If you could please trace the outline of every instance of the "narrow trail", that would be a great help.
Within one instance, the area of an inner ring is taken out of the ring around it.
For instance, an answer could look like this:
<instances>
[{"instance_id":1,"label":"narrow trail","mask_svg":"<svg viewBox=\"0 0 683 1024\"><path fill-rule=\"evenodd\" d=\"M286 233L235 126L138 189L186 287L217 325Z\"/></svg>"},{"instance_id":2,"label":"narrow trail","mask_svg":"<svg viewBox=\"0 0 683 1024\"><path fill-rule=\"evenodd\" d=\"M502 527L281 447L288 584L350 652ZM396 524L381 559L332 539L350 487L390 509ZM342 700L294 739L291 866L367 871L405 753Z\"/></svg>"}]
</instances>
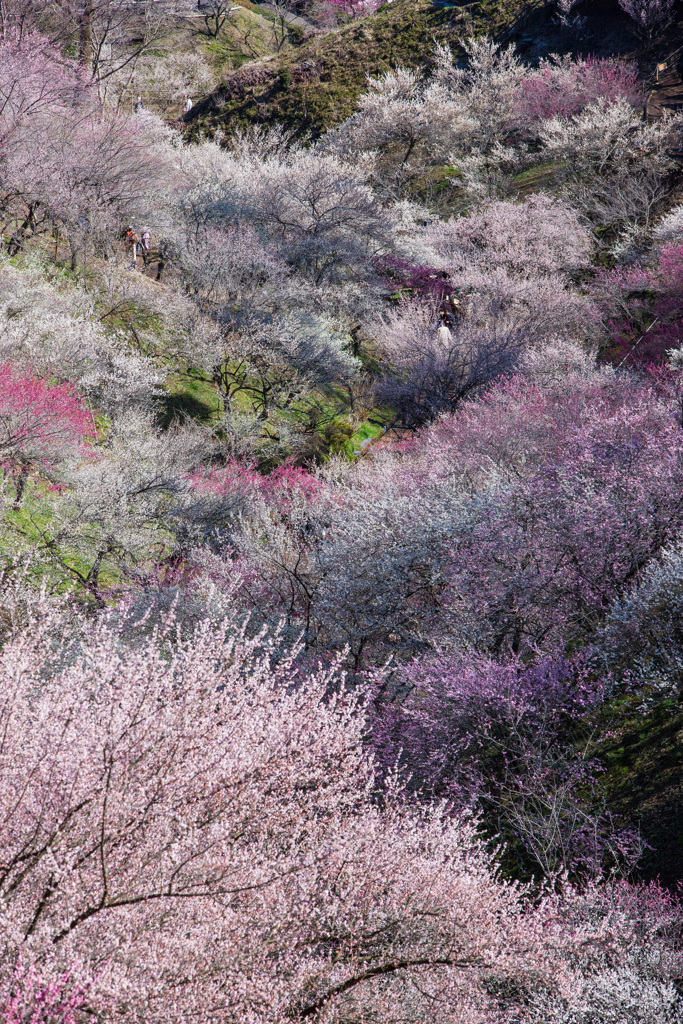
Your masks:
<instances>
[{"instance_id":1,"label":"narrow trail","mask_svg":"<svg viewBox=\"0 0 683 1024\"><path fill-rule=\"evenodd\" d=\"M261 2L258 0L258 5L268 11L282 17L286 23L300 28L305 31L314 31L316 27L313 22L302 16L289 13L282 14L275 6L267 2Z\"/></svg>"}]
</instances>

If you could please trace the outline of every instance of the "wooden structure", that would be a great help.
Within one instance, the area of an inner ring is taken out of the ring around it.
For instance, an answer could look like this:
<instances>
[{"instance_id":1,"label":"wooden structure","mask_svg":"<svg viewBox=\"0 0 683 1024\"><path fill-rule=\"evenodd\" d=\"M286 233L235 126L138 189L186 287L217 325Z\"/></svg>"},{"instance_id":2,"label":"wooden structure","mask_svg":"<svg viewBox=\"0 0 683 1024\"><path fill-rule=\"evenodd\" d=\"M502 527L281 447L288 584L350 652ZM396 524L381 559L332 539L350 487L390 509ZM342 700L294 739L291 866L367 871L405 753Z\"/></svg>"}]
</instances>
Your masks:
<instances>
[{"instance_id":1,"label":"wooden structure","mask_svg":"<svg viewBox=\"0 0 683 1024\"><path fill-rule=\"evenodd\" d=\"M665 111L683 112L683 67L680 47L678 49L659 62L655 67L654 80L650 80L651 89L647 92L645 110L648 121L656 120L662 117Z\"/></svg>"},{"instance_id":2,"label":"wooden structure","mask_svg":"<svg viewBox=\"0 0 683 1024\"><path fill-rule=\"evenodd\" d=\"M683 80L678 69L664 71L658 81L647 95L646 104L646 113L648 121L660 119L666 110L677 112L683 111Z\"/></svg>"}]
</instances>

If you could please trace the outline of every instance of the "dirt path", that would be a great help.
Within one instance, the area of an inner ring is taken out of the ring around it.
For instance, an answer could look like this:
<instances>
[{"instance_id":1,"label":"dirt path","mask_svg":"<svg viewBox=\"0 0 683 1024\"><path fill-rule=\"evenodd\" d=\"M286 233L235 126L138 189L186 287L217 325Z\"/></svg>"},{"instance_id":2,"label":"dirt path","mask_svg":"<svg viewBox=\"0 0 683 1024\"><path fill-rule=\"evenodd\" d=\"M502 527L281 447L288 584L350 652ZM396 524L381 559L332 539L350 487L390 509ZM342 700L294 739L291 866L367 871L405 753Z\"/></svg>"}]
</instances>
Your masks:
<instances>
[{"instance_id":1,"label":"dirt path","mask_svg":"<svg viewBox=\"0 0 683 1024\"><path fill-rule=\"evenodd\" d=\"M296 26L306 31L315 31L315 25L307 19L301 16L286 12L283 16L286 23ZM261 2L261 0L255 0L259 5L272 13L280 16L280 12L276 8L267 2Z\"/></svg>"}]
</instances>

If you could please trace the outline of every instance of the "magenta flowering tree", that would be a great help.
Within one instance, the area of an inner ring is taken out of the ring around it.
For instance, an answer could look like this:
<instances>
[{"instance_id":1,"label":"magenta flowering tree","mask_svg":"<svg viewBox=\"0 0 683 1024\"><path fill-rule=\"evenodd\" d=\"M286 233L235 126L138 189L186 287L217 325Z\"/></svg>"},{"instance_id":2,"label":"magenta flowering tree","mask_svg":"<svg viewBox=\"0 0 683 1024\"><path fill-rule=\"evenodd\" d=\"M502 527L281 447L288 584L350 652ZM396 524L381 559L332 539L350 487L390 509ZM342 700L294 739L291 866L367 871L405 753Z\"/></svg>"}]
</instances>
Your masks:
<instances>
[{"instance_id":1,"label":"magenta flowering tree","mask_svg":"<svg viewBox=\"0 0 683 1024\"><path fill-rule=\"evenodd\" d=\"M536 124L546 118L571 116L601 98L609 103L625 100L637 107L642 103L642 91L637 68L633 63L613 58L596 58L590 56L582 60L572 61L557 59L543 60L537 69L529 70L520 82L518 104L519 115L522 123Z\"/></svg>"},{"instance_id":2,"label":"magenta flowering tree","mask_svg":"<svg viewBox=\"0 0 683 1024\"><path fill-rule=\"evenodd\" d=\"M48 472L67 456L75 456L86 451L86 442L95 436L95 422L92 414L85 406L82 399L69 384L51 385L36 377L29 376L7 363L0 367L0 458L5 469L13 479L16 493L15 504L21 503L28 475L33 470Z\"/></svg>"},{"instance_id":3,"label":"magenta flowering tree","mask_svg":"<svg viewBox=\"0 0 683 1024\"><path fill-rule=\"evenodd\" d=\"M0 983L0 1024L69 1024L75 1024L82 1016L90 985L79 980L75 968L47 977L32 962L28 967L20 955L16 966Z\"/></svg>"},{"instance_id":4,"label":"magenta flowering tree","mask_svg":"<svg viewBox=\"0 0 683 1024\"><path fill-rule=\"evenodd\" d=\"M414 264L407 260L391 256L382 256L375 261L376 270L383 276L389 289L403 298L418 297L429 299L442 299L453 291L453 284L444 270L422 264Z\"/></svg>"}]
</instances>

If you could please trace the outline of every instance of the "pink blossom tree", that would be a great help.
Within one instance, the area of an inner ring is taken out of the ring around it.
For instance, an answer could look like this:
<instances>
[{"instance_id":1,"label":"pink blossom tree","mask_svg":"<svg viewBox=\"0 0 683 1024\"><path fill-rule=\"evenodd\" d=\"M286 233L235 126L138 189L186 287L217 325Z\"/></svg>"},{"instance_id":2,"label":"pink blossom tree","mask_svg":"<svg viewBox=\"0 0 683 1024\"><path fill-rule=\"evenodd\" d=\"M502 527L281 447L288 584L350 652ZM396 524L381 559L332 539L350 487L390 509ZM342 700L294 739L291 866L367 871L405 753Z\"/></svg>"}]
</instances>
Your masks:
<instances>
[{"instance_id":1,"label":"pink blossom tree","mask_svg":"<svg viewBox=\"0 0 683 1024\"><path fill-rule=\"evenodd\" d=\"M466 285L477 270L492 272L503 270L512 276L524 279L573 273L588 265L594 246L590 233L575 209L562 201L540 194L522 202L493 201L482 204L466 216L435 222L419 232L419 242L432 257L434 264L457 278L458 285Z\"/></svg>"},{"instance_id":2,"label":"pink blossom tree","mask_svg":"<svg viewBox=\"0 0 683 1024\"><path fill-rule=\"evenodd\" d=\"M38 207L48 223L62 230L68 240L73 269L95 243L116 234L125 220L148 215L162 193L166 194L173 181L170 142L173 134L163 123L150 115L132 117L95 110L86 103L61 115L57 112L32 120L22 132L8 159L8 172L24 202Z\"/></svg>"},{"instance_id":3,"label":"pink blossom tree","mask_svg":"<svg viewBox=\"0 0 683 1024\"><path fill-rule=\"evenodd\" d=\"M27 231L33 234L56 227L62 229L71 243L72 262L98 233L116 231L122 218L144 214L160 195L161 181L165 192L172 183L171 164L166 156L172 133L150 115L134 118L104 112L79 64L62 56L44 37L34 32L21 35L11 30L0 42L0 142L3 158L0 179L0 212L4 215L5 229L14 222L10 249L18 250Z\"/></svg>"},{"instance_id":4,"label":"pink blossom tree","mask_svg":"<svg viewBox=\"0 0 683 1024\"><path fill-rule=\"evenodd\" d=\"M656 252L654 261L636 263L598 272L591 284L592 295L603 314L607 336L607 353L617 364L625 359L630 366L660 366L671 352L676 351L683 345L683 304L680 297L683 283L683 245L671 241Z\"/></svg>"},{"instance_id":5,"label":"pink blossom tree","mask_svg":"<svg viewBox=\"0 0 683 1024\"><path fill-rule=\"evenodd\" d=\"M635 107L642 103L642 87L639 79L637 67L625 61L609 58L604 59L589 57L582 60L551 58L542 60L537 68L529 71L521 83L519 93L519 112L522 123L536 124L544 119L557 116L566 117L576 113L600 97L612 103L624 98Z\"/></svg>"},{"instance_id":6,"label":"pink blossom tree","mask_svg":"<svg viewBox=\"0 0 683 1024\"><path fill-rule=\"evenodd\" d=\"M387 1021L430 1019L481 1023L500 1020L497 1000L489 995L491 977L519 986L570 983L578 966L622 961L634 947L633 914L583 914L578 893L529 902L524 888L500 880L472 825L447 816L443 808L411 809L393 785L380 805L373 797L373 771L362 750L363 702L348 693L335 667L303 673L278 639L206 620L183 638L172 617L159 627L128 617L93 620L66 619L43 599L28 601L18 585L4 593L6 635L0 663L5 682L0 704L0 803L2 814L0 973L10 987L18 953L40 959L47 971L62 972L72 966L94 978L87 1002L95 1012L121 1020L224 1019L338 1021L368 1010ZM673 962L665 948L658 971L667 971Z\"/></svg>"},{"instance_id":7,"label":"pink blossom tree","mask_svg":"<svg viewBox=\"0 0 683 1024\"><path fill-rule=\"evenodd\" d=\"M14 236L19 237L28 228L35 229L37 211L35 202L20 203L22 188L12 164L20 150L26 146L25 136L33 123L40 122L47 116L64 115L76 98L82 98L85 92L74 63L65 58L45 38L34 31L23 32L16 28L6 28L0 40L0 150L3 156L3 167L0 173L0 211L3 221L3 234L14 221Z\"/></svg>"},{"instance_id":8,"label":"pink blossom tree","mask_svg":"<svg viewBox=\"0 0 683 1024\"><path fill-rule=\"evenodd\" d=\"M47 977L33 964L27 967L20 956L17 965L0 983L0 1021L5 1024L76 1024L87 997L89 984L79 981L73 970Z\"/></svg>"},{"instance_id":9,"label":"pink blossom tree","mask_svg":"<svg viewBox=\"0 0 683 1024\"><path fill-rule=\"evenodd\" d=\"M67 384L50 386L37 377L27 376L8 363L0 366L0 460L14 481L16 506L21 503L28 476L32 469L48 471L67 455L71 456L86 450L85 445L95 434L94 418L73 388Z\"/></svg>"},{"instance_id":10,"label":"pink blossom tree","mask_svg":"<svg viewBox=\"0 0 683 1024\"><path fill-rule=\"evenodd\" d=\"M67 59L42 36L35 32L22 36L17 31L9 30L4 33L0 42L0 138L4 144L21 123L40 112L50 108L63 108L78 87L78 78L75 66Z\"/></svg>"},{"instance_id":11,"label":"pink blossom tree","mask_svg":"<svg viewBox=\"0 0 683 1024\"><path fill-rule=\"evenodd\" d=\"M630 581L673 535L682 512L677 483L683 466L675 399L644 382L605 378L592 381L574 380L572 386L546 389L515 382L494 390L485 400L434 430L423 450L425 471L432 477L442 457L446 480L453 462L482 482L475 486L477 517L452 547L452 585L457 607L471 594L473 618L489 622L494 651L553 645L552 638L591 631L621 587ZM493 455L497 467L488 486L486 464ZM505 432L496 416L504 410ZM478 564L470 578L470 557ZM553 429L541 440L550 422ZM512 424L516 421L521 429L518 435ZM525 466L518 477L520 458Z\"/></svg>"}]
</instances>

